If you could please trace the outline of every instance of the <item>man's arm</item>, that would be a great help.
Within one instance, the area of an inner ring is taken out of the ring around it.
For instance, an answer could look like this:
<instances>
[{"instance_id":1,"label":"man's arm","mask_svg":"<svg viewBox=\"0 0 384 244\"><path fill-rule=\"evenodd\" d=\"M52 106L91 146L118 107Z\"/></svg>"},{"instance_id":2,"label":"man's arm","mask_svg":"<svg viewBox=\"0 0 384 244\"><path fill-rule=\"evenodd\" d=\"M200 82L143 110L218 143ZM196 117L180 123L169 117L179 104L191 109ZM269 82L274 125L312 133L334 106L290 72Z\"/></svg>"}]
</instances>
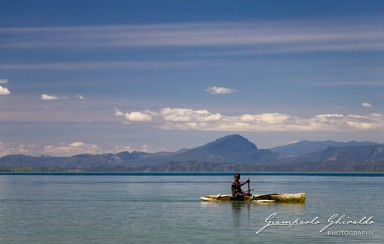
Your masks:
<instances>
[{"instance_id":1,"label":"man's arm","mask_svg":"<svg viewBox=\"0 0 384 244\"><path fill-rule=\"evenodd\" d=\"M249 178L248 180L241 184L241 186L242 186L250 182Z\"/></svg>"}]
</instances>

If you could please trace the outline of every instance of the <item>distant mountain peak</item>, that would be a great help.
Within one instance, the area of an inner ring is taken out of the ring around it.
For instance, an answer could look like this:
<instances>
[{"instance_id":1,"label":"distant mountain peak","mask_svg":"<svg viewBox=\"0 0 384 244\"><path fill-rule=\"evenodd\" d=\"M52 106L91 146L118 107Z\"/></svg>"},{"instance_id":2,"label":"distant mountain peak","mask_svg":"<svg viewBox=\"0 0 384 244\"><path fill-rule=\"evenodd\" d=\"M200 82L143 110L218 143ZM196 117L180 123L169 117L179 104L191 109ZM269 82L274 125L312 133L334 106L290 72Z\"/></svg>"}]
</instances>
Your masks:
<instances>
[{"instance_id":1,"label":"distant mountain peak","mask_svg":"<svg viewBox=\"0 0 384 244\"><path fill-rule=\"evenodd\" d=\"M273 154L269 150L265 151L257 149L256 145L251 142L247 139L242 136L237 134L233 134L220 138L201 146L188 150L183 153L179 154L179 159L191 159L199 161L226 162L243 162L248 163L263 159L267 160L267 158Z\"/></svg>"},{"instance_id":2,"label":"distant mountain peak","mask_svg":"<svg viewBox=\"0 0 384 244\"><path fill-rule=\"evenodd\" d=\"M236 151L239 150L257 150L257 146L244 137L240 135L236 134L231 135L225 136L214 141L206 144L201 147L210 148L218 148L232 150Z\"/></svg>"}]
</instances>

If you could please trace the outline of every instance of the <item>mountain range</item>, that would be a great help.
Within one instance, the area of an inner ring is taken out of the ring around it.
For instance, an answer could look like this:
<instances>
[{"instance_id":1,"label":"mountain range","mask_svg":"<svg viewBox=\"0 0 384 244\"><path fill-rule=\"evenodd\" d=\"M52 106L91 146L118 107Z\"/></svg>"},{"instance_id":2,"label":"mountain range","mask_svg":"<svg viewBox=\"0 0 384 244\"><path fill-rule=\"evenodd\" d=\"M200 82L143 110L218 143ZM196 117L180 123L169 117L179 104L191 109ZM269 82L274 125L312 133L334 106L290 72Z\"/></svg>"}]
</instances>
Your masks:
<instances>
[{"instance_id":1,"label":"mountain range","mask_svg":"<svg viewBox=\"0 0 384 244\"><path fill-rule=\"evenodd\" d=\"M378 144L379 143L366 141L360 142L353 141L349 142L339 142L330 140L324 141L309 141L305 140L282 146L276 147L271 149L272 151L280 153L293 154L303 154L315 152L324 150L328 148L329 147L352 147L363 146L380 145Z\"/></svg>"},{"instance_id":2,"label":"mountain range","mask_svg":"<svg viewBox=\"0 0 384 244\"><path fill-rule=\"evenodd\" d=\"M124 171L147 172L218 172L249 171L294 171L298 172L309 171L384 171L384 145L372 142L349 142L345 143L330 141L317 142L303 141L280 147L269 149L258 149L257 146L244 137L235 134L226 136L198 147L190 149L184 149L174 152L159 152L155 153L135 152L125 152L94 155L88 154L82 154L69 157L52 157L46 156L36 157L24 155L8 155L0 158L0 170L7 171L36 169L44 171L48 169L60 171L68 171L72 170L83 171Z\"/></svg>"}]
</instances>

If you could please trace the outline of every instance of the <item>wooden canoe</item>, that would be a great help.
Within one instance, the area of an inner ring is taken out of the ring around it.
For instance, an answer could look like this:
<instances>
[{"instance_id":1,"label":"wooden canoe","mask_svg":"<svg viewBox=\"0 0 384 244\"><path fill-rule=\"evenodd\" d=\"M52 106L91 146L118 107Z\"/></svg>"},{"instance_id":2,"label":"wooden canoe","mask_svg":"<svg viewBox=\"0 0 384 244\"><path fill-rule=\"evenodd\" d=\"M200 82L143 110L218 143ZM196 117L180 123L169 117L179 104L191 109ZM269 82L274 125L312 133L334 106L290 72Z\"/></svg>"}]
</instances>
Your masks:
<instances>
[{"instance_id":1,"label":"wooden canoe","mask_svg":"<svg viewBox=\"0 0 384 244\"><path fill-rule=\"evenodd\" d=\"M304 193L290 193L286 194L272 193L274 194L259 195L255 195L254 194L253 199L258 200L275 200L275 202L290 203L304 203L306 198L306 194Z\"/></svg>"},{"instance_id":2,"label":"wooden canoe","mask_svg":"<svg viewBox=\"0 0 384 244\"><path fill-rule=\"evenodd\" d=\"M206 201L227 202L240 202L261 203L271 203L275 202L279 203L304 203L306 198L306 194L304 193L292 193L284 194L272 193L274 194L256 195L248 196L244 196L244 200L241 200L233 199L231 195L229 194L208 195L200 198L202 199L200 200Z\"/></svg>"},{"instance_id":3,"label":"wooden canoe","mask_svg":"<svg viewBox=\"0 0 384 244\"><path fill-rule=\"evenodd\" d=\"M208 195L204 197L200 197L200 199L204 201L217 202L240 202L259 203L273 203L276 201L274 200L268 199L264 199L256 200L258 199L253 199L253 196L244 196L244 200L241 200L233 199L231 195L229 194L221 194L217 195Z\"/></svg>"}]
</instances>

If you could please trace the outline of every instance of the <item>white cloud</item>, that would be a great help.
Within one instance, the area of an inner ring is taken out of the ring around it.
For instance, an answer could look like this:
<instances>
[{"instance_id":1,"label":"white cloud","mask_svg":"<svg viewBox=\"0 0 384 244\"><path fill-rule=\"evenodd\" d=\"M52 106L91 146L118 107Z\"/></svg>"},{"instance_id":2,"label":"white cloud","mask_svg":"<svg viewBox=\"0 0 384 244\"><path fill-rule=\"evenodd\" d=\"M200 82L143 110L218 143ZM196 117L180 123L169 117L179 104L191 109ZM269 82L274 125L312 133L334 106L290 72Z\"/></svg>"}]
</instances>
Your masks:
<instances>
[{"instance_id":1,"label":"white cloud","mask_svg":"<svg viewBox=\"0 0 384 244\"><path fill-rule=\"evenodd\" d=\"M94 144L87 143L80 141L76 141L71 143L67 143L63 142L56 145L44 146L42 150L44 154L57 156L71 156L79 154L95 154L112 153L116 153L124 151L133 151L152 152L151 148L147 145L143 145L137 148L132 147L127 145L123 146L116 146L112 149L104 149L98 145Z\"/></svg>"},{"instance_id":2,"label":"white cloud","mask_svg":"<svg viewBox=\"0 0 384 244\"><path fill-rule=\"evenodd\" d=\"M143 144L145 145L137 146L139 147L134 147L129 145L125 145L115 146L114 151L115 153L126 151L131 152L135 151L146 152L159 152L155 150L153 150L150 146Z\"/></svg>"},{"instance_id":3,"label":"white cloud","mask_svg":"<svg viewBox=\"0 0 384 244\"><path fill-rule=\"evenodd\" d=\"M41 97L42 100L59 100L59 97L45 94L42 94Z\"/></svg>"},{"instance_id":4,"label":"white cloud","mask_svg":"<svg viewBox=\"0 0 384 244\"><path fill-rule=\"evenodd\" d=\"M194 122L192 121L199 122L218 121L221 119L221 115L218 113L210 113L209 111L205 110L196 110L181 108L165 108L160 111L160 113L162 117L165 121L180 122Z\"/></svg>"},{"instance_id":5,"label":"white cloud","mask_svg":"<svg viewBox=\"0 0 384 244\"><path fill-rule=\"evenodd\" d=\"M367 108L371 108L374 106L372 104L367 102L364 102L360 105L363 107Z\"/></svg>"},{"instance_id":6,"label":"white cloud","mask_svg":"<svg viewBox=\"0 0 384 244\"><path fill-rule=\"evenodd\" d=\"M85 97L79 94L80 95L78 95L75 97L81 100L85 100Z\"/></svg>"},{"instance_id":7,"label":"white cloud","mask_svg":"<svg viewBox=\"0 0 384 244\"><path fill-rule=\"evenodd\" d=\"M130 152L134 151L134 148L132 146L128 145L117 145L119 146L115 146L115 148L114 148L116 152L121 152L126 151Z\"/></svg>"},{"instance_id":8,"label":"white cloud","mask_svg":"<svg viewBox=\"0 0 384 244\"><path fill-rule=\"evenodd\" d=\"M376 113L366 115L348 114L320 114L309 116L300 116L277 113L246 114L236 115L223 115L219 113L213 113L207 110L196 110L185 108L168 108L162 108L159 112L150 111L136 112L125 114L125 119L132 122L134 117L136 122L150 122L155 126L165 129L187 130L191 129L195 130L210 131L239 131L262 132L350 132L370 130L377 130L384 131L384 115ZM152 115L147 117L148 113ZM119 111L119 116L122 116Z\"/></svg>"},{"instance_id":9,"label":"white cloud","mask_svg":"<svg viewBox=\"0 0 384 244\"><path fill-rule=\"evenodd\" d=\"M124 116L124 113L118 109L114 109L115 111L115 115L116 117L120 117Z\"/></svg>"},{"instance_id":10,"label":"white cloud","mask_svg":"<svg viewBox=\"0 0 384 244\"><path fill-rule=\"evenodd\" d=\"M127 145L121 146L116 146L113 148L103 148L98 145L94 144L87 143L80 141L77 141L70 143L63 142L53 145L22 144L0 142L0 157L8 155L14 155L21 154L35 156L47 155L52 156L71 156L79 154L93 154L114 153L118 153L124 151L128 151L130 152L135 151L150 152L154 152L149 146L145 145L135 147Z\"/></svg>"},{"instance_id":11,"label":"white cloud","mask_svg":"<svg viewBox=\"0 0 384 244\"><path fill-rule=\"evenodd\" d=\"M140 149L139 150L139 151L144 152L152 152L151 147L147 145L142 145Z\"/></svg>"},{"instance_id":12,"label":"white cloud","mask_svg":"<svg viewBox=\"0 0 384 244\"><path fill-rule=\"evenodd\" d=\"M46 146L34 144L24 144L8 143L0 142L0 157L7 155L16 154L20 154L36 156L44 155L59 156L72 156L78 154L88 153L91 154L97 154L109 152L109 150L105 150L94 144L89 144L79 141L71 143L67 143L63 142L56 145L52 145Z\"/></svg>"},{"instance_id":13,"label":"white cloud","mask_svg":"<svg viewBox=\"0 0 384 244\"><path fill-rule=\"evenodd\" d=\"M8 80L6 79L0 79L0 84L4 84L8 83Z\"/></svg>"},{"instance_id":14,"label":"white cloud","mask_svg":"<svg viewBox=\"0 0 384 244\"><path fill-rule=\"evenodd\" d=\"M235 90L233 89L222 87L212 86L214 87L209 87L205 90L208 92L212 94L217 95L230 94L235 92Z\"/></svg>"},{"instance_id":15,"label":"white cloud","mask_svg":"<svg viewBox=\"0 0 384 244\"><path fill-rule=\"evenodd\" d=\"M255 115L245 114L240 116L240 121L245 122L253 122L260 121L272 124L279 124L284 122L288 120L290 117L289 115L278 113L265 113L261 114L257 114Z\"/></svg>"},{"instance_id":16,"label":"white cloud","mask_svg":"<svg viewBox=\"0 0 384 244\"><path fill-rule=\"evenodd\" d=\"M58 96L54 95L42 94L41 96L41 100L49 101L56 100L64 100L69 98L65 96ZM85 97L81 95L77 95L73 98L76 98L80 100L85 100Z\"/></svg>"},{"instance_id":17,"label":"white cloud","mask_svg":"<svg viewBox=\"0 0 384 244\"><path fill-rule=\"evenodd\" d=\"M150 112L146 111L148 112L134 112L126 113L125 116L126 120L129 121L139 122L140 121L150 121L152 120L152 116Z\"/></svg>"},{"instance_id":18,"label":"white cloud","mask_svg":"<svg viewBox=\"0 0 384 244\"><path fill-rule=\"evenodd\" d=\"M11 94L11 93L8 88L0 86L0 95L7 95Z\"/></svg>"},{"instance_id":19,"label":"white cloud","mask_svg":"<svg viewBox=\"0 0 384 244\"><path fill-rule=\"evenodd\" d=\"M62 97L45 94L42 94L41 96L41 100L49 101L50 100L56 100L67 99L66 97Z\"/></svg>"},{"instance_id":20,"label":"white cloud","mask_svg":"<svg viewBox=\"0 0 384 244\"><path fill-rule=\"evenodd\" d=\"M16 154L35 155L40 155L41 149L42 148L37 145L33 144L22 144L10 143L0 142L0 157L1 157L12 154Z\"/></svg>"},{"instance_id":21,"label":"white cloud","mask_svg":"<svg viewBox=\"0 0 384 244\"><path fill-rule=\"evenodd\" d=\"M86 153L91 154L99 154L107 152L98 146L99 145L93 144L89 144L79 141L75 141L77 142L68 143L70 144L64 142L57 145L53 145L45 146L42 149L44 153L48 155L61 156L72 156L78 154L82 154Z\"/></svg>"},{"instance_id":22,"label":"white cloud","mask_svg":"<svg viewBox=\"0 0 384 244\"><path fill-rule=\"evenodd\" d=\"M74 142L68 145L70 146L68 147L75 148L81 147L85 145L83 142L77 141L78 142Z\"/></svg>"}]
</instances>

